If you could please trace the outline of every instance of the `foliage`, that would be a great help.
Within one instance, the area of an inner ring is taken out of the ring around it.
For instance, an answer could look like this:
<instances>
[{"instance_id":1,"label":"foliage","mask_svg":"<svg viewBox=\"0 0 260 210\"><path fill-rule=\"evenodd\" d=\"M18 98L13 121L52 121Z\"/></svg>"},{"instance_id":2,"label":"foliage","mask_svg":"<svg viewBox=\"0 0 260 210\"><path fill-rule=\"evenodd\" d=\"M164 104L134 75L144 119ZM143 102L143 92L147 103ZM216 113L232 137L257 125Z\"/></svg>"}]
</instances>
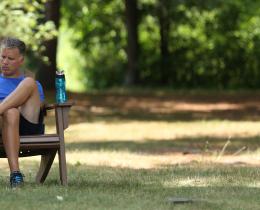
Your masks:
<instances>
[{"instance_id":1,"label":"foliage","mask_svg":"<svg viewBox=\"0 0 260 210\"><path fill-rule=\"evenodd\" d=\"M86 62L84 58L79 50L75 48L71 40L74 34L73 30L66 27L62 24L62 27L60 27L59 32L59 37L58 42L59 40L58 48L57 63L59 68L64 70L67 79L66 88L72 91L78 92L82 92L86 91L86 87L88 83L88 77L86 77L83 70L86 66Z\"/></svg>"},{"instance_id":2,"label":"foliage","mask_svg":"<svg viewBox=\"0 0 260 210\"><path fill-rule=\"evenodd\" d=\"M259 63L257 58L259 55L259 40L260 36L259 31L260 24L258 14L258 10L252 8L257 8L258 3L250 1L221 1L219 0L203 6L199 1L193 4L193 1L186 1L186 5L179 4L176 9L185 20L176 25L172 35L176 44L172 43L173 48L174 62L173 68L178 69L178 78L177 83L194 87L203 86L224 88L245 87L259 87L257 79L259 76Z\"/></svg>"},{"instance_id":3,"label":"foliage","mask_svg":"<svg viewBox=\"0 0 260 210\"><path fill-rule=\"evenodd\" d=\"M168 49L169 53L169 61L167 71L167 82L163 85L176 88L215 88L219 89L246 88L260 88L258 80L260 73L259 62L260 50L260 33L259 2L248 0L212 0L208 1L200 0L178 0L176 1L165 1L170 24ZM75 31L72 40L74 46L80 50L82 56L86 60L86 64L83 68L88 81L85 85L99 88L122 84L123 76L126 65L126 34L124 22L124 6L122 1L116 0L94 1L81 0L76 2L64 1L63 10L63 17L67 27ZM161 64L159 10L159 0L139 0L138 8L140 13L139 26L140 55L139 64L140 84L150 86L161 86L162 68Z\"/></svg>"},{"instance_id":4,"label":"foliage","mask_svg":"<svg viewBox=\"0 0 260 210\"><path fill-rule=\"evenodd\" d=\"M63 1L63 15L64 21L67 27L72 29L74 32L72 39L75 47L78 48L86 59L85 74L87 78L87 85L90 87L98 87L98 88L120 84L123 76L123 71L126 59L124 48L125 44L125 32L123 20L123 3L119 0L110 0L102 1L90 0L86 1L82 0L77 2L71 1Z\"/></svg>"},{"instance_id":5,"label":"foliage","mask_svg":"<svg viewBox=\"0 0 260 210\"><path fill-rule=\"evenodd\" d=\"M42 20L44 17L44 4L47 0L30 1L32 0L1 0L0 3L1 16L0 17L0 25L2 29L0 32L0 37L13 36L18 37L27 43L28 47L33 51L35 55L39 55L39 52L43 51L43 46L41 44L43 40L47 40L52 38L52 37L58 35L54 25L52 21L44 22Z\"/></svg>"}]
</instances>

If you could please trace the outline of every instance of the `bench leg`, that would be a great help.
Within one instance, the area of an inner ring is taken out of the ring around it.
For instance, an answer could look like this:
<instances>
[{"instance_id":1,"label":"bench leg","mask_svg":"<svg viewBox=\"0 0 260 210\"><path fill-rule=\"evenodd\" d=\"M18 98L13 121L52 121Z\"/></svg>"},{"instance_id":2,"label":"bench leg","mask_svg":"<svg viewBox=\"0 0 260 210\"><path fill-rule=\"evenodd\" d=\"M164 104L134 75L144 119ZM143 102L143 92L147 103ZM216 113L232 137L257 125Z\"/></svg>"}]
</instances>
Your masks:
<instances>
[{"instance_id":1,"label":"bench leg","mask_svg":"<svg viewBox=\"0 0 260 210\"><path fill-rule=\"evenodd\" d=\"M59 162L60 180L62 185L65 186L68 184L67 179L67 172L66 159L65 152L64 133L64 129L68 127L67 121L68 113L69 108L65 109L58 108L56 109L55 110L56 120L56 124L57 134L59 135L60 141L60 146L58 150Z\"/></svg>"},{"instance_id":2,"label":"bench leg","mask_svg":"<svg viewBox=\"0 0 260 210\"><path fill-rule=\"evenodd\" d=\"M51 150L49 153L41 156L41 161L39 170L36 177L36 183L43 183L45 180L48 174L54 159L56 154L57 150Z\"/></svg>"},{"instance_id":3,"label":"bench leg","mask_svg":"<svg viewBox=\"0 0 260 210\"><path fill-rule=\"evenodd\" d=\"M66 148L62 147L58 150L59 162L60 178L61 184L65 186L68 184L67 179L67 169L66 162L65 149Z\"/></svg>"}]
</instances>

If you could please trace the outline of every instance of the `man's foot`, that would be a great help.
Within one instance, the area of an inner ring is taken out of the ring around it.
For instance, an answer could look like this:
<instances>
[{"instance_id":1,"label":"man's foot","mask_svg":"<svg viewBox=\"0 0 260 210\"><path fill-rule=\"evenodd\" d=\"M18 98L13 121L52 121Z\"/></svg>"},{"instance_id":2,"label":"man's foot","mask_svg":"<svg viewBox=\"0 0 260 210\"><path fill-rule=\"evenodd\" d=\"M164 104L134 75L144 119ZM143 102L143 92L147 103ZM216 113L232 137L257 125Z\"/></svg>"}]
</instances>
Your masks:
<instances>
[{"instance_id":1,"label":"man's foot","mask_svg":"<svg viewBox=\"0 0 260 210\"><path fill-rule=\"evenodd\" d=\"M25 176L19 171L15 171L11 173L10 176L10 187L12 188L16 188L22 186L24 182L23 177Z\"/></svg>"}]
</instances>

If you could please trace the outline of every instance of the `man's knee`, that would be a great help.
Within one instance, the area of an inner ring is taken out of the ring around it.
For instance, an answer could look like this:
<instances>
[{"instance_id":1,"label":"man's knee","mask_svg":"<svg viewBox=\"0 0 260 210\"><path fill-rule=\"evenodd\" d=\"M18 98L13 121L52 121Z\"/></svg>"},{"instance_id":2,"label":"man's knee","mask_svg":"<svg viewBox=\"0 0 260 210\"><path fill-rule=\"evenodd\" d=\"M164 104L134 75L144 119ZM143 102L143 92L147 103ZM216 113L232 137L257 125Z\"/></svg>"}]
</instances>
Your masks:
<instances>
[{"instance_id":1,"label":"man's knee","mask_svg":"<svg viewBox=\"0 0 260 210\"><path fill-rule=\"evenodd\" d=\"M37 87L36 84L35 80L34 79L30 77L26 77L21 83L23 85L27 87L28 88L33 89Z\"/></svg>"},{"instance_id":2,"label":"man's knee","mask_svg":"<svg viewBox=\"0 0 260 210\"><path fill-rule=\"evenodd\" d=\"M3 113L3 121L4 123L13 124L17 124L19 121L20 113L18 109L16 108L12 108L7 110Z\"/></svg>"}]
</instances>

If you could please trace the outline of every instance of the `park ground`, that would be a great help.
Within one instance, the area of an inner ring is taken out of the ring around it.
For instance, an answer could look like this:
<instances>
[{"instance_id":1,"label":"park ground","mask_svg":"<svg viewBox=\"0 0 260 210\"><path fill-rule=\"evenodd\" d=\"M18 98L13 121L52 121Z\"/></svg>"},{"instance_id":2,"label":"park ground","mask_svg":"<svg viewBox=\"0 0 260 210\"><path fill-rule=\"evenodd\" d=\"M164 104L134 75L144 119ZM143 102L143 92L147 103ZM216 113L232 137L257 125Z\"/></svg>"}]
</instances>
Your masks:
<instances>
[{"instance_id":1,"label":"park ground","mask_svg":"<svg viewBox=\"0 0 260 210\"><path fill-rule=\"evenodd\" d=\"M0 180L2 197L0 204L3 208L16 209L132 209L258 209L260 205L259 197L260 189L260 152L259 148L260 124L260 92L238 91L234 92L196 91L154 91L148 90L136 91L116 90L118 91L93 92L86 94L69 93L69 98L75 102L70 114L70 126L65 133L69 183L68 187L60 187L58 180L57 159L45 183L40 186L34 184L34 178L39 162L39 157L21 159L21 167L25 174L26 184L22 189L13 191L8 188L8 168L6 160L2 159L0 169L2 173ZM52 112L46 120L48 134L54 132L54 120ZM47 97L52 102L54 94L50 93ZM175 200L184 202L175 204Z\"/></svg>"}]
</instances>

